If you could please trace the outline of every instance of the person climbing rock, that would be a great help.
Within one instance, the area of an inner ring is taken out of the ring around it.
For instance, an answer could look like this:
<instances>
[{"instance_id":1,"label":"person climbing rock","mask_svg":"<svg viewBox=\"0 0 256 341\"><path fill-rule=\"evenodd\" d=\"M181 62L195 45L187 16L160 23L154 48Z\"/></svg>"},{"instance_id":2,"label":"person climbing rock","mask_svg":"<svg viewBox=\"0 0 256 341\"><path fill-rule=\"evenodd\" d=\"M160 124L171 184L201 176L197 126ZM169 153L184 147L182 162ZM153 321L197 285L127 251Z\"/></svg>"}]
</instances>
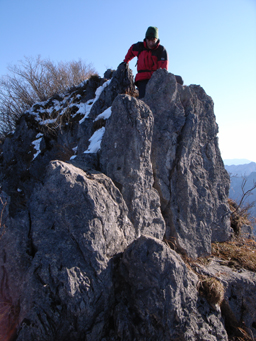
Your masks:
<instances>
[{"instance_id":1,"label":"person climbing rock","mask_svg":"<svg viewBox=\"0 0 256 341\"><path fill-rule=\"evenodd\" d=\"M136 57L138 58L137 63L137 72L135 79L135 84L138 88L139 92L139 98L143 98L145 95L146 86L153 73L158 69L162 68L168 70L168 55L166 49L160 43L158 32L158 28L150 26L146 31L145 38L143 42L138 42L130 47L125 57L124 63L129 63L129 61ZM176 76L176 80L183 83L181 76ZM180 81L177 80L177 77L180 77Z\"/></svg>"}]
</instances>

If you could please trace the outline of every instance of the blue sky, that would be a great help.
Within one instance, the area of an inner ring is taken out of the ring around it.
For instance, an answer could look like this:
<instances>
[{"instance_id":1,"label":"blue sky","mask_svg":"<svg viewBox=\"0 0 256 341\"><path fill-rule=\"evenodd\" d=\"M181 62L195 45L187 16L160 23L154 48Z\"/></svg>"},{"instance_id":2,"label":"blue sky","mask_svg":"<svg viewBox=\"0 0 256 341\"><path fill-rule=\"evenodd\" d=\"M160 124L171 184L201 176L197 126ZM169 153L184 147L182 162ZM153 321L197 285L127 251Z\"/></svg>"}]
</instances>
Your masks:
<instances>
[{"instance_id":1,"label":"blue sky","mask_svg":"<svg viewBox=\"0 0 256 341\"><path fill-rule=\"evenodd\" d=\"M169 57L169 72L182 76L186 85L193 84L200 84L214 100L216 117L219 128L219 145L223 159L243 158L256 162L256 0L168 0L154 1L134 0L128 1L111 0L0 0L0 76L5 75L9 64L16 64L26 56L31 57L41 56L57 62L81 59L92 64L101 77L107 68L116 69L132 44L143 39L148 26L158 26L161 43L166 47ZM135 73L135 59L130 64Z\"/></svg>"}]
</instances>

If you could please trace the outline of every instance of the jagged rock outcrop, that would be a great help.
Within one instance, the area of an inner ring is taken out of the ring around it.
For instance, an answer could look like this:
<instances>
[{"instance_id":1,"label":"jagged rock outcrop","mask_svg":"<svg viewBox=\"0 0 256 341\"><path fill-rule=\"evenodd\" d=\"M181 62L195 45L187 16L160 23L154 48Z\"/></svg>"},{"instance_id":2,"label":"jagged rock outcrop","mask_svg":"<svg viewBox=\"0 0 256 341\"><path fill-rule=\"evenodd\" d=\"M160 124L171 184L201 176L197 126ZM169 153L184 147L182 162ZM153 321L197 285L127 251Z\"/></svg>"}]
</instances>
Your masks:
<instances>
[{"instance_id":1,"label":"jagged rock outcrop","mask_svg":"<svg viewBox=\"0 0 256 341\"><path fill-rule=\"evenodd\" d=\"M157 70L149 82L144 100L137 100L131 72L123 63L115 72L109 71L104 79L94 77L78 86L45 102L36 104L20 118L14 133L3 142L1 158L0 181L2 189L0 207L1 212L0 265L0 337L9 340L102 340L106 341L133 340L228 340L224 313L199 293L200 273L218 276L212 269L196 271L187 266L176 251L193 258L210 253L211 241L226 241L231 234L227 199L229 180L220 156L216 136L217 130L212 101L199 86L182 86L176 83L175 77L164 70ZM234 273L223 280L229 297L231 288L239 296L237 310L244 302L239 295L240 282ZM254 316L244 315L248 329L255 325ZM247 308L256 310L255 303L250 301ZM256 284L252 275L251 291ZM175 250L165 243L168 238ZM238 314L231 303L229 308Z\"/></svg>"},{"instance_id":2,"label":"jagged rock outcrop","mask_svg":"<svg viewBox=\"0 0 256 341\"><path fill-rule=\"evenodd\" d=\"M14 221L7 222L9 235L9 229L15 241L15 234L24 234L22 247L15 247L13 251L19 260L18 264L7 254L4 266L5 271L1 271L2 289L6 296L11 296L13 291L19 294L14 303L12 296L12 303L19 309L19 317L20 324L18 340L64 339L69 340L73 338L79 340L85 336L85 331L93 330L98 320L102 323L113 299L113 268L111 259L116 253L123 252L135 237L134 228L127 217L127 208L120 193L111 180L101 173L87 173L69 164L58 161L54 161L49 164L45 183L36 187L30 200L29 215L28 219L24 219L24 226L15 226ZM22 278L12 277L5 275L6 273L13 275L19 272L20 263L25 263L20 271ZM0 251L7 253L6 247ZM22 284L22 288L18 288L17 284ZM17 252L21 253L19 258Z\"/></svg>"},{"instance_id":3,"label":"jagged rock outcrop","mask_svg":"<svg viewBox=\"0 0 256 341\"><path fill-rule=\"evenodd\" d=\"M145 98L145 102L150 106L154 116L154 133L152 145L152 160L155 177L155 186L160 193L162 205L162 211L167 223L167 237L175 237L179 245L186 250L190 256L195 257L205 253L210 253L211 241L223 241L229 239L230 233L229 208L225 199L228 195L229 187L229 177L224 168L218 147L217 136L218 129L213 109L213 102L200 86L192 85L188 87L184 87L177 83L174 76L170 74L165 70L159 70L148 85Z\"/></svg>"},{"instance_id":4,"label":"jagged rock outcrop","mask_svg":"<svg viewBox=\"0 0 256 341\"><path fill-rule=\"evenodd\" d=\"M89 140L93 133L98 127L98 121L94 120L94 116L99 114L112 104L113 99L120 93L133 93L134 89L131 70L125 68L120 68L113 75L111 80L102 79L96 76L94 76L77 87L71 89L65 93L57 95L44 102L37 103L24 115L20 118L13 136L7 137L3 145L2 149L0 182L3 189L6 188L12 199L10 209L11 213L15 214L20 207L22 208L22 201L29 200L35 183L40 182L44 175L47 166L51 160L59 159L60 160L69 161L71 156L75 153L83 156L83 152L87 149L90 144Z\"/></svg>"},{"instance_id":5,"label":"jagged rock outcrop","mask_svg":"<svg viewBox=\"0 0 256 341\"><path fill-rule=\"evenodd\" d=\"M162 240L165 233L165 222L162 216L160 208L160 201L158 193L153 187L154 182L153 171L151 161L151 149L154 119L151 110L143 102L129 96L118 96L114 102L112 108L111 120L107 126L101 145L101 150L100 159L102 171L114 181L116 185L120 190L129 209L129 216L136 230L137 236L144 234L151 235Z\"/></svg>"}]
</instances>

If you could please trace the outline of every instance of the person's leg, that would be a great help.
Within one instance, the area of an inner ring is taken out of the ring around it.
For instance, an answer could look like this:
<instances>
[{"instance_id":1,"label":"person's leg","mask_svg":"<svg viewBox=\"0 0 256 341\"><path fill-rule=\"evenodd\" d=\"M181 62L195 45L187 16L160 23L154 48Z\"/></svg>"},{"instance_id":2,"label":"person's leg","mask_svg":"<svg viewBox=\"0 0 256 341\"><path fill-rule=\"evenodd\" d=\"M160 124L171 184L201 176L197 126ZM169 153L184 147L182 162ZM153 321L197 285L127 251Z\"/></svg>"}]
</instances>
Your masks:
<instances>
[{"instance_id":1,"label":"person's leg","mask_svg":"<svg viewBox=\"0 0 256 341\"><path fill-rule=\"evenodd\" d=\"M137 82L137 86L139 90L139 99L143 98L145 95L146 86L149 80L148 79L146 80L142 80Z\"/></svg>"}]
</instances>

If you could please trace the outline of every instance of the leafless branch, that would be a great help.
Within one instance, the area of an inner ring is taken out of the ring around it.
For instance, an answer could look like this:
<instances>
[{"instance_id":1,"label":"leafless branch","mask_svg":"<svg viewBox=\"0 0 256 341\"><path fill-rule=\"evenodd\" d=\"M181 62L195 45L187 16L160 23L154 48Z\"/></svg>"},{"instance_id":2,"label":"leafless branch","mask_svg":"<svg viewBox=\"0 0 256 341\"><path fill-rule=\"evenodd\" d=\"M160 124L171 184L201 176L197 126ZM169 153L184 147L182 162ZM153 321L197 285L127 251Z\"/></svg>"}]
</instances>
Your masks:
<instances>
[{"instance_id":1,"label":"leafless branch","mask_svg":"<svg viewBox=\"0 0 256 341\"><path fill-rule=\"evenodd\" d=\"M0 134L7 133L14 129L17 119L36 102L43 101L51 97L55 94L62 92L73 86L76 86L96 72L91 65L87 65L81 61L62 62L55 64L49 60L43 60L39 55L35 58L30 58L26 57L16 65L8 67L9 74L0 78Z\"/></svg>"}]
</instances>

